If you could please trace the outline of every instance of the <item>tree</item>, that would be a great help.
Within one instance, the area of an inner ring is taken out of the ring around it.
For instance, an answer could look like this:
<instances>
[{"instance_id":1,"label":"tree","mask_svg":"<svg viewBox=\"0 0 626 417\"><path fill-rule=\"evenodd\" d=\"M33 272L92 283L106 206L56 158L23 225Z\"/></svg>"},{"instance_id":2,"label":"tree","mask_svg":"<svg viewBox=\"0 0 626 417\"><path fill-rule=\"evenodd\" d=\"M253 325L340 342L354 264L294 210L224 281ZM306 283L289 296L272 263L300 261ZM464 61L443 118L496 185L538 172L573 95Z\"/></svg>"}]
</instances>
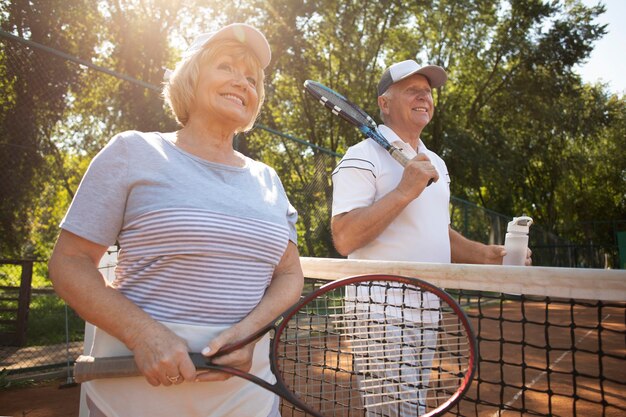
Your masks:
<instances>
[{"instance_id":1,"label":"tree","mask_svg":"<svg viewBox=\"0 0 626 417\"><path fill-rule=\"evenodd\" d=\"M0 252L4 256L32 256L32 248L29 241L31 202L40 192L46 179L46 157L51 156L53 160L57 155L51 133L64 112L68 89L79 84L81 69L76 65L14 42L4 41L0 64L3 72L2 93L3 101L0 107L0 163L3 167L4 174L0 180L0 234L4 237L0 242ZM72 53L91 56L96 38L97 26L95 22L96 6L93 2L82 0L71 0L30 1L19 0L3 4L0 25L4 31Z\"/></svg>"},{"instance_id":2,"label":"tree","mask_svg":"<svg viewBox=\"0 0 626 417\"><path fill-rule=\"evenodd\" d=\"M577 143L595 140L605 126L595 115L581 111L585 99L581 80L572 69L588 57L595 42L606 33L605 26L594 23L594 19L605 10L600 6L588 8L576 2L510 1L430 1L413 7L414 18L409 25L398 27L390 46L394 60L416 57L426 63L443 65L450 75L450 83L438 91L436 116L424 136L429 147L444 155L453 178L452 188L455 195L478 202L483 206L504 213L529 214L552 231L558 231L565 217L572 218L572 207L563 206L562 181L572 168L572 152ZM600 100L596 104L605 108L604 113L609 102Z\"/></svg>"},{"instance_id":3,"label":"tree","mask_svg":"<svg viewBox=\"0 0 626 417\"><path fill-rule=\"evenodd\" d=\"M273 74L265 110L260 121L275 130L286 132L305 139L316 147L307 149L293 142L278 142L265 161L277 168L290 197L300 214L301 252L311 256L336 256L330 233L329 222L331 214L332 189L331 174L338 160L332 153L343 153L347 147L363 139L355 128L341 121L325 110L302 89L305 79L313 79L349 96L352 101L360 104L373 114L377 114L372 99L378 79L377 63L384 52L386 33L403 18L401 3L392 1L340 2L327 1L297 2L279 0L268 2L265 13L268 17L279 16L278 24L270 26L271 18L266 21L264 29L274 47ZM267 136L263 136L262 145L267 148ZM328 149L331 153L321 151L316 146Z\"/></svg>"},{"instance_id":4,"label":"tree","mask_svg":"<svg viewBox=\"0 0 626 417\"><path fill-rule=\"evenodd\" d=\"M274 56L267 72L267 97L256 130L236 140L239 150L276 168L300 217L298 228L303 255L334 256L329 227L332 186L331 174L339 154L363 138L356 129L329 113L302 90L305 79L317 80L342 93L376 117L378 113L375 87L385 66L405 58L443 66L449 74L449 83L435 92L436 114L422 136L427 146L443 156L453 177L452 194L508 215L530 214L542 227L573 239L589 238L590 234L567 226L573 222L626 217L624 189L625 98L609 94L603 86L585 86L572 69L586 59L607 28L594 22L605 8L582 6L579 1L497 0L342 1L326 0L243 0L227 3L186 0L108 0L95 3L76 0L68 2L19 1L2 5L2 28L88 60L125 75L117 78L46 56L45 62L32 63L35 52L4 42L0 57L0 81L4 98L0 105L0 147L12 149L11 157L0 156L8 169L0 179L0 225L3 235L14 239L2 241L2 250L18 254L28 241L52 239L43 224L56 221L62 210L46 210L35 204L42 197L67 204L90 158L115 134L123 130L176 130L172 117L165 111L157 88L145 88L124 79L131 77L159 87L164 67L170 67L194 36L232 22L251 22L267 35ZM15 135L15 119L24 124ZM310 148L288 136L307 140Z\"/></svg>"}]
</instances>

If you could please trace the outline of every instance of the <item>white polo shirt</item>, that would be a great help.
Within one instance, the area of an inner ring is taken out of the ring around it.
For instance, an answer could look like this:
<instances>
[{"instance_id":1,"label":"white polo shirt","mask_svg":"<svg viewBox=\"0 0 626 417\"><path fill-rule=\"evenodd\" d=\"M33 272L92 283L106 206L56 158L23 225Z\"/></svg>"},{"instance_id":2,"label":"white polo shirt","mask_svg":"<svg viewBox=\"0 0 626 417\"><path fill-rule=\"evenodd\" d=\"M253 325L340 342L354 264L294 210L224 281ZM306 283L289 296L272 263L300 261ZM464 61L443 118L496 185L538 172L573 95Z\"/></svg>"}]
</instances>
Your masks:
<instances>
[{"instance_id":1,"label":"white polo shirt","mask_svg":"<svg viewBox=\"0 0 626 417\"><path fill-rule=\"evenodd\" d=\"M451 262L449 231L450 217L449 212L450 190L450 177L445 163L438 155L427 149L420 139L417 152L426 154L439 173L439 180L426 188L421 195L409 204L400 214L374 241L350 254L348 259L360 259L447 263ZM349 148L345 155L333 172L333 199L332 212L333 216L359 208L368 207L396 188L402 177L403 167L389 155L387 151L370 138ZM413 157L417 155L410 145L403 141L387 126L379 125L380 131L392 144L403 149L407 156Z\"/></svg>"}]
</instances>

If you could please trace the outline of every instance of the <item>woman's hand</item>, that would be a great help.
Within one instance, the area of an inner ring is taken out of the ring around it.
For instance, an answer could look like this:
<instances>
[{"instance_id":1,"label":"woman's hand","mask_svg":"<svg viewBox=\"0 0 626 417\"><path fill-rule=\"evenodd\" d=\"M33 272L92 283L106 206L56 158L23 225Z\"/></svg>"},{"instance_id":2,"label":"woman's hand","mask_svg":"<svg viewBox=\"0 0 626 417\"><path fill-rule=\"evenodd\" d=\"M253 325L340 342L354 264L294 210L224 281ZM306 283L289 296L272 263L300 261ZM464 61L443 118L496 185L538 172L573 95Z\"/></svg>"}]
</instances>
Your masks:
<instances>
[{"instance_id":1,"label":"woman's hand","mask_svg":"<svg viewBox=\"0 0 626 417\"><path fill-rule=\"evenodd\" d=\"M129 348L133 351L136 364L149 383L154 386L162 385L167 386L184 382L185 381L196 381L196 370L189 356L188 347L185 341L159 322L154 321L143 328L129 343Z\"/></svg>"},{"instance_id":2,"label":"woman's hand","mask_svg":"<svg viewBox=\"0 0 626 417\"><path fill-rule=\"evenodd\" d=\"M217 356L212 360L213 364L231 367L245 372L249 372L252 366L253 356L256 340L230 353ZM209 343L207 348L203 349L202 354L208 357L212 357L218 353L224 346L239 342L245 338L249 334L243 334L234 326L222 332ZM206 371L198 372L196 381L223 381L229 379L233 375L215 370L208 370Z\"/></svg>"},{"instance_id":3,"label":"woman's hand","mask_svg":"<svg viewBox=\"0 0 626 417\"><path fill-rule=\"evenodd\" d=\"M259 339L233 352L219 356L215 356L224 346L240 342L273 321L280 314L299 299L303 286L304 279L301 267L297 246L290 240L279 263L276 267L271 282L259 304L240 322L225 330L212 340L202 352L206 357L214 357L213 363L238 369L244 372L249 372L252 366L253 355L255 346ZM217 371L210 370L205 372L198 373L197 381L219 381L229 379L231 375Z\"/></svg>"}]
</instances>

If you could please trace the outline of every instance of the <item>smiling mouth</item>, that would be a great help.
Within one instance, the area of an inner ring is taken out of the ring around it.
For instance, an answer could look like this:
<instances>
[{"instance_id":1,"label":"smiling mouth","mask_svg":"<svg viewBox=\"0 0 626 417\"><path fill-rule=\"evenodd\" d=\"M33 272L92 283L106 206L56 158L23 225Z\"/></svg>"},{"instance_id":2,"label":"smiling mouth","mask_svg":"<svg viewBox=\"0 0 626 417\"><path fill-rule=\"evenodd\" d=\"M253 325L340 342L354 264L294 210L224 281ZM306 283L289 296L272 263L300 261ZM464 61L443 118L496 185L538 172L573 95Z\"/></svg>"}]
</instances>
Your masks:
<instances>
[{"instance_id":1,"label":"smiling mouth","mask_svg":"<svg viewBox=\"0 0 626 417\"><path fill-rule=\"evenodd\" d=\"M428 109L424 107L418 107L411 109L418 112L423 112L427 113L428 111Z\"/></svg>"},{"instance_id":2,"label":"smiling mouth","mask_svg":"<svg viewBox=\"0 0 626 417\"><path fill-rule=\"evenodd\" d=\"M222 94L221 96L228 100L236 103L242 106L245 106L246 104L243 98L240 97L232 94Z\"/></svg>"}]
</instances>

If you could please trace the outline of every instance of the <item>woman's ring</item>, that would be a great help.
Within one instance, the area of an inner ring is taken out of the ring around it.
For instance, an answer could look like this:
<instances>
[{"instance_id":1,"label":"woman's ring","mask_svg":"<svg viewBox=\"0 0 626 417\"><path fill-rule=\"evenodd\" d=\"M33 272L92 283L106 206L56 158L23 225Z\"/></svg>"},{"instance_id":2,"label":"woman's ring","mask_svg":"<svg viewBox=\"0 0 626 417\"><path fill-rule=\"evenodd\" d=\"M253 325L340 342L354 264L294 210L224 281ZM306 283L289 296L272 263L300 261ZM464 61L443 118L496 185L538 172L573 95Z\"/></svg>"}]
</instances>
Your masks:
<instances>
[{"instance_id":1,"label":"woman's ring","mask_svg":"<svg viewBox=\"0 0 626 417\"><path fill-rule=\"evenodd\" d=\"M178 381L180 379L180 375L179 375L175 377L166 376L166 377L169 381L173 383Z\"/></svg>"}]
</instances>

